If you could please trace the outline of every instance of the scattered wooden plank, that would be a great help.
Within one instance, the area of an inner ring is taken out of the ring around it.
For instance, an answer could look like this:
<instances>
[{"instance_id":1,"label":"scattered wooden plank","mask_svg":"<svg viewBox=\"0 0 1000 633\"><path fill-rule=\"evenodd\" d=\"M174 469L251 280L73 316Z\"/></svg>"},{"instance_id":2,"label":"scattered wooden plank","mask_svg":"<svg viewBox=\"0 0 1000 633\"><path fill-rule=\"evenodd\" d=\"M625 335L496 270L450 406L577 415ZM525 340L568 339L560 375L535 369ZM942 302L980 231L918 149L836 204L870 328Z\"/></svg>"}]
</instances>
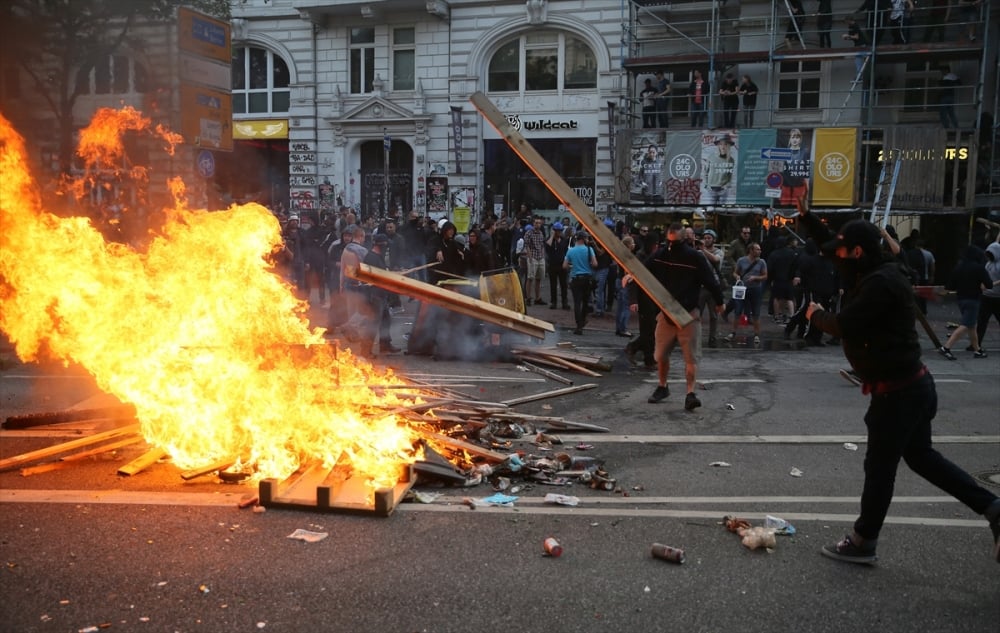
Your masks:
<instances>
[{"instance_id":1,"label":"scattered wooden plank","mask_svg":"<svg viewBox=\"0 0 1000 633\"><path fill-rule=\"evenodd\" d=\"M182 472L181 476L185 481L218 471L224 470L236 463L237 458L233 457L229 457L201 467Z\"/></svg>"},{"instance_id":2,"label":"scattered wooden plank","mask_svg":"<svg viewBox=\"0 0 1000 633\"><path fill-rule=\"evenodd\" d=\"M139 433L140 427L139 423L135 423L63 443L0 460L0 471L6 470L49 457L54 455L101 442L112 438Z\"/></svg>"},{"instance_id":3,"label":"scattered wooden plank","mask_svg":"<svg viewBox=\"0 0 1000 633\"><path fill-rule=\"evenodd\" d=\"M595 369L606 371L611 370L611 365L600 357L575 351L563 349L556 347L547 346L543 347L518 347L512 348L512 353L518 354L523 353L561 358L582 365Z\"/></svg>"},{"instance_id":4,"label":"scattered wooden plank","mask_svg":"<svg viewBox=\"0 0 1000 633\"><path fill-rule=\"evenodd\" d=\"M551 360L555 363L561 365L566 369L572 370L590 377L601 377L601 374L569 360L557 357L551 357Z\"/></svg>"},{"instance_id":5,"label":"scattered wooden plank","mask_svg":"<svg viewBox=\"0 0 1000 633\"><path fill-rule=\"evenodd\" d=\"M552 380L568 385L572 385L573 381L560 375L528 362L522 361L522 365L531 372L536 373Z\"/></svg>"},{"instance_id":6,"label":"scattered wooden plank","mask_svg":"<svg viewBox=\"0 0 1000 633\"><path fill-rule=\"evenodd\" d=\"M555 327L551 323L532 317L450 290L408 278L395 272L377 268L362 263L355 267L348 267L343 272L349 277L400 294L414 297L449 310L537 338L544 339L547 333L555 333Z\"/></svg>"},{"instance_id":7,"label":"scattered wooden plank","mask_svg":"<svg viewBox=\"0 0 1000 633\"><path fill-rule=\"evenodd\" d=\"M501 462L506 460L509 455L497 452L465 441L435 433L425 434L425 438L429 441L437 442L453 449L462 450L493 462Z\"/></svg>"},{"instance_id":8,"label":"scattered wooden plank","mask_svg":"<svg viewBox=\"0 0 1000 633\"><path fill-rule=\"evenodd\" d=\"M579 385L537 394L506 400L502 403L510 406L514 406L530 402L561 396L595 388L599 385L595 383L590 383Z\"/></svg>"},{"instance_id":9,"label":"scattered wooden plank","mask_svg":"<svg viewBox=\"0 0 1000 633\"><path fill-rule=\"evenodd\" d=\"M119 468L117 474L124 476L131 476L140 472L159 460L165 457L167 453L164 449L157 447L150 450L128 463Z\"/></svg>"},{"instance_id":10,"label":"scattered wooden plank","mask_svg":"<svg viewBox=\"0 0 1000 633\"><path fill-rule=\"evenodd\" d=\"M7 417L1 427L10 430L24 429L44 425L83 421L108 418L119 420L134 420L136 413L134 406L130 405L121 405L104 407L20 415Z\"/></svg>"},{"instance_id":11,"label":"scattered wooden plank","mask_svg":"<svg viewBox=\"0 0 1000 633\"><path fill-rule=\"evenodd\" d=\"M548 427L564 430L574 430L600 432L606 433L610 432L610 428L598 425L564 420L554 420L548 423Z\"/></svg>"}]
</instances>

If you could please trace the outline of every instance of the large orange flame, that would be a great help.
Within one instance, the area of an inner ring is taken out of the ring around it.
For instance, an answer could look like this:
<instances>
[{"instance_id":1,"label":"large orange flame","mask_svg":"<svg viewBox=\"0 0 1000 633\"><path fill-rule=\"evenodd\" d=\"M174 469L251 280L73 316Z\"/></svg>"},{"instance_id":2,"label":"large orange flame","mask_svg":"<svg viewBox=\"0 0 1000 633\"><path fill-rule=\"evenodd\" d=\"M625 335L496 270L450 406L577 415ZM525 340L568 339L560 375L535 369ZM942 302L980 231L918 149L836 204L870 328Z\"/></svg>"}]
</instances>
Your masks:
<instances>
[{"instance_id":1,"label":"large orange flame","mask_svg":"<svg viewBox=\"0 0 1000 633\"><path fill-rule=\"evenodd\" d=\"M167 222L142 251L106 240L85 217L59 218L43 209L36 185L28 172L24 141L0 115L0 326L9 336L22 360L50 357L79 364L92 373L102 389L135 406L147 442L165 449L184 470L234 457L256 470L255 478L288 476L301 464L318 459L331 466L347 458L357 472L370 476L373 488L395 484L401 463L413 460L418 431L386 411L405 402L390 393L377 397L362 384L403 384L390 372L381 376L370 363L325 344L321 329L309 330L304 305L272 269L266 257L281 242L279 223L269 211L257 204L237 205L220 212L172 208ZM136 125L135 111L104 110L81 136L89 163L98 147L116 148L117 133Z\"/></svg>"}]
</instances>

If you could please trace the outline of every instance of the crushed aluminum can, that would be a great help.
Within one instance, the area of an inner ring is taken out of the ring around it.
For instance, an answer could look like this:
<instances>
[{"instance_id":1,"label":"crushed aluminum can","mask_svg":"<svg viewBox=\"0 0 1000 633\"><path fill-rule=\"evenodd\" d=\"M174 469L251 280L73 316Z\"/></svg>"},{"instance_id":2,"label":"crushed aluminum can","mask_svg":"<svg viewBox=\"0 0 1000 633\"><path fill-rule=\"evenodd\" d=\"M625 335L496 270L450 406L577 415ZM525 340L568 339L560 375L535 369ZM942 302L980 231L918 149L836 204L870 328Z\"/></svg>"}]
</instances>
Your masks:
<instances>
[{"instance_id":1,"label":"crushed aluminum can","mask_svg":"<svg viewBox=\"0 0 1000 633\"><path fill-rule=\"evenodd\" d=\"M651 549L651 553L653 557L672 562L682 564L685 562L685 552L681 549L659 543L654 543Z\"/></svg>"},{"instance_id":2,"label":"crushed aluminum can","mask_svg":"<svg viewBox=\"0 0 1000 633\"><path fill-rule=\"evenodd\" d=\"M547 537L543 542L543 547L547 555L551 557L557 557L561 556L563 549L560 543L554 537Z\"/></svg>"}]
</instances>

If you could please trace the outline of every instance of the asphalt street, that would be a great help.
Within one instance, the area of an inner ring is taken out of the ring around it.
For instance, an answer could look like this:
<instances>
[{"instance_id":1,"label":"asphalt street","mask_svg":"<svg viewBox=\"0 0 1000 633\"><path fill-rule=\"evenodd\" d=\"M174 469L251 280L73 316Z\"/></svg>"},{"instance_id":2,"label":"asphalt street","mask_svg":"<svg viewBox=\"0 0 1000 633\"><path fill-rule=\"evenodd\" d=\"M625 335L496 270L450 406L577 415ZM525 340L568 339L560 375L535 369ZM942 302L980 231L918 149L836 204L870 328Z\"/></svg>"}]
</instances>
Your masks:
<instances>
[{"instance_id":1,"label":"asphalt street","mask_svg":"<svg viewBox=\"0 0 1000 633\"><path fill-rule=\"evenodd\" d=\"M74 466L24 477L16 468L0 474L0 631L398 631L402 632L737 631L952 631L996 633L1000 615L1000 566L988 556L993 542L985 521L902 466L875 566L853 566L823 558L818 549L851 529L861 491L866 397L837 373L845 364L838 347L807 348L784 341L777 327L767 323L761 349L739 345L705 349L699 373L702 408L684 411L681 360L676 354L668 400L647 404L655 376L628 364L611 320L593 319L582 336L572 336L568 313L532 305L529 314L556 322L558 333L545 343L568 340L580 351L604 357L613 368L596 378L560 371L588 391L516 406L516 411L609 427L609 433L554 432L564 442L553 449L599 458L618 485L615 491L598 491L579 483L567 486L528 485L512 507L470 507L462 500L494 494L488 485L460 488L417 483L417 491L442 493L433 503L404 502L387 518L273 509L259 514L236 503L257 489L207 476L184 481L168 460L129 478L116 475L118 468L147 449L142 443L77 462ZM954 363L939 356L925 337L926 362L936 379L941 403L934 427L938 449L1000 493L1000 335L994 323L986 339L987 360L962 352ZM0 415L6 416L78 407L105 400L82 368L19 363L0 345ZM398 371L462 377L469 396L494 402L565 387L508 362L447 360L399 354L376 359ZM760 525L768 514L792 523L796 534L779 537L772 551L746 549L721 523L726 514ZM91 423L70 423L57 430L0 431L0 460L97 430ZM943 338L958 309L948 303L931 305L930 323ZM404 300L405 312L394 317L394 342L402 347L414 319L414 306ZM684 549L684 565L649 555L654 541ZM298 528L329 534L314 544L286 538ZM543 502L548 492L579 497L577 507ZM565 550L559 558L542 555L545 538L556 538ZM531 435L513 441L511 448L537 452Z\"/></svg>"}]
</instances>

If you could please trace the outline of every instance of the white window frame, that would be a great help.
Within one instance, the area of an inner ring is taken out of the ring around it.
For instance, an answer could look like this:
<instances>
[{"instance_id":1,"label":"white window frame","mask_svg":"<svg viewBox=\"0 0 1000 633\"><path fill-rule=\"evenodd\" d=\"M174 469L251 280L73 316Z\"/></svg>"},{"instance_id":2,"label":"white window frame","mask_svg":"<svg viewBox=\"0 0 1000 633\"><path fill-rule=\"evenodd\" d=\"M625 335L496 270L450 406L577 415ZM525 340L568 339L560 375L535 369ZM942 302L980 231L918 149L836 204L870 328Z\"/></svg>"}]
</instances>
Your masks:
<instances>
[{"instance_id":1,"label":"white window frame","mask_svg":"<svg viewBox=\"0 0 1000 633\"><path fill-rule=\"evenodd\" d=\"M921 62L909 62L903 65L902 83L904 92L900 100L899 117L900 121L917 121L938 120L941 72L936 61L925 61ZM906 102L907 96L917 89L922 97L921 104L908 105ZM920 63L923 67L919 69L911 69L910 63ZM910 86L911 80L915 85Z\"/></svg>"},{"instance_id":2,"label":"white window frame","mask_svg":"<svg viewBox=\"0 0 1000 633\"><path fill-rule=\"evenodd\" d=\"M784 60L778 63L776 80L777 92L777 98L775 104L775 113L780 114L800 113L817 114L824 109L824 74L826 65L822 60ZM802 89L803 81L815 80L817 84L815 94L816 102L814 106L802 107ZM796 85L796 103L795 107L783 107L781 102L784 94L792 92L782 90L782 82L794 81ZM802 70L803 65L816 63L819 67L814 70ZM795 64L799 70L790 71L781 69L786 64Z\"/></svg>"},{"instance_id":3,"label":"white window frame","mask_svg":"<svg viewBox=\"0 0 1000 633\"><path fill-rule=\"evenodd\" d=\"M350 94L371 94L373 87L373 82L375 78L376 50L376 43L377 35L374 28L370 27L349 28L349 61L348 65L349 73L349 86ZM355 31L371 32L371 41L354 41ZM360 77L354 77L354 54L360 55ZM368 63L370 60L370 68Z\"/></svg>"},{"instance_id":4,"label":"white window frame","mask_svg":"<svg viewBox=\"0 0 1000 633\"><path fill-rule=\"evenodd\" d=\"M92 65L86 72L86 89L79 92L80 96L100 97L108 95L124 96L145 94L137 89L136 68L142 68L148 85L149 73L144 70L132 56L121 53L112 53L101 59L102 69L106 68L108 72L109 90L105 92L97 92L97 64ZM127 64L126 72L128 85L125 92L114 91L115 79L120 71L117 67L119 60L125 60ZM80 78L78 72L77 81L77 88L79 88Z\"/></svg>"},{"instance_id":5,"label":"white window frame","mask_svg":"<svg viewBox=\"0 0 1000 633\"><path fill-rule=\"evenodd\" d=\"M279 87L274 85L274 69L275 59L281 60L289 74L289 81L291 81L289 64L279 55L268 49L258 45L247 44L239 47L245 51L243 59L244 66L243 73L244 87L232 86L232 96L242 95L245 111L236 112L236 106L234 101L234 117L255 117L278 114L287 114L289 109L280 110L275 108L275 95L281 94L286 96L290 106L290 86ZM266 88L250 88L251 75L250 64L251 50L260 50L265 52L267 56L266 66L267 82ZM251 95L267 94L267 111L250 111Z\"/></svg>"},{"instance_id":6,"label":"white window frame","mask_svg":"<svg viewBox=\"0 0 1000 633\"><path fill-rule=\"evenodd\" d=\"M390 33L391 41L391 54L390 58L392 65L390 71L392 79L392 89L395 91L412 91L416 89L417 60L416 47L416 29L412 26L406 27L396 27L392 29ZM401 65L398 61L397 56L406 53L412 53L412 75L408 78L409 85L401 81L398 75L398 71ZM397 43L397 33L400 33L408 31L413 35L409 43Z\"/></svg>"},{"instance_id":7,"label":"white window frame","mask_svg":"<svg viewBox=\"0 0 1000 633\"><path fill-rule=\"evenodd\" d=\"M489 89L490 80L489 75L494 57L491 55L487 63L487 87L490 92L519 93L523 95L527 94L552 93L560 94L564 92L591 91L596 89L598 76L596 65L596 56L593 50L584 39L572 33L553 30L523 32L517 39L519 52L518 71L518 89L511 91L498 91ZM566 43L569 38L575 39L589 49L594 62L594 85L580 88L566 88ZM527 58L529 50L550 49L554 46L556 50L557 65L556 72L556 87L552 89L536 89L530 90L526 89L527 75ZM509 45L512 40L505 41L494 51L494 55L501 49ZM546 35L550 37L544 41L540 39ZM535 41L529 42L529 38Z\"/></svg>"}]
</instances>

